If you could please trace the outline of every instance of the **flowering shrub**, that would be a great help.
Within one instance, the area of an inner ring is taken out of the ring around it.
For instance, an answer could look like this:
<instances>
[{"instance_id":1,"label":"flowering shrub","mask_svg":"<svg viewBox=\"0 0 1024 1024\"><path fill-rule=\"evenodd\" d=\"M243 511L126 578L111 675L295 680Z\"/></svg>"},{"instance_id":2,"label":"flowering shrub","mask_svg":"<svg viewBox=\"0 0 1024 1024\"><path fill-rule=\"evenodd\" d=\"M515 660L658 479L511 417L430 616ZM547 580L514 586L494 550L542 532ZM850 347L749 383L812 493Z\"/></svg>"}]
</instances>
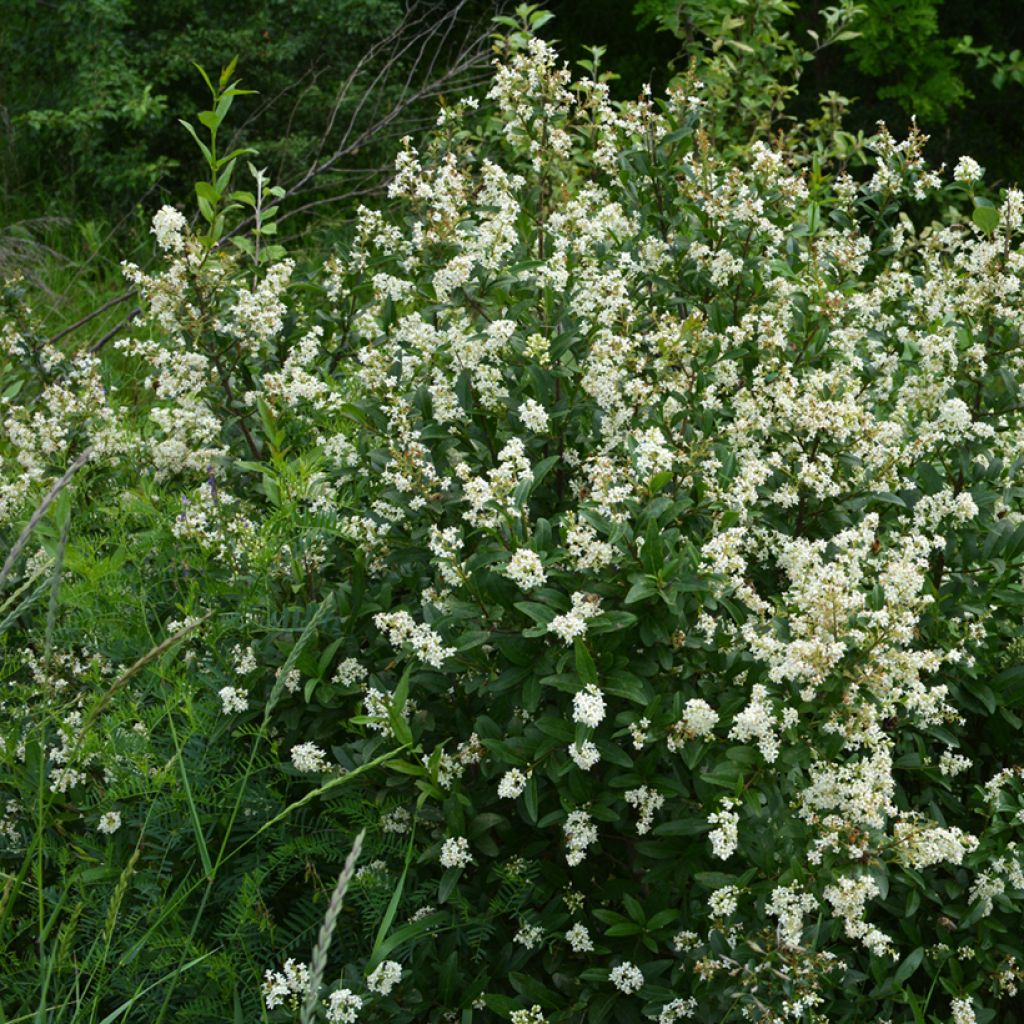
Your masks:
<instances>
[{"instance_id":1,"label":"flowering shrub","mask_svg":"<svg viewBox=\"0 0 1024 1024\"><path fill-rule=\"evenodd\" d=\"M80 488L120 487L123 517L157 546L162 585L144 619L186 652L152 662L176 682L237 796L232 817L188 799L214 901L232 878L241 904L213 964L249 960L249 990L272 1020L296 1019L310 984L310 921L289 923L313 876L332 872L363 825L371 858L353 879L351 927L337 930L319 1006L328 1021L476 1021L978 1021L1003 1020L1020 981L1024 768L1019 762L1024 661L1018 635L1024 599L1024 428L1019 401L1023 194L1011 188L996 205L978 194L980 167L963 161L952 181L924 165L919 133L899 143L880 130L870 177L825 179L791 167L786 151L755 144L747 163L723 165L702 126L699 86L687 82L663 100L611 105L603 81L573 79L525 16L506 36L488 95L443 110L434 133L401 149L385 210L362 210L352 241L316 273L198 240L170 209L153 222L168 264L154 273L125 269L148 301L146 323L105 362L44 354L49 381L34 397L6 392L4 518L17 524L86 444L93 452ZM113 666L43 642L38 631L7 652L10 674L47 697L56 717L43 727L39 700L8 705L9 784L34 763L45 791L74 797L102 855L145 868L143 780L165 774L155 724L180 712L115 683ZM102 743L126 745L107 693L120 692L153 746L114 764L101 761ZM282 824L307 839L260 863L252 855ZM132 649L104 651L102 623L76 642L128 666ZM27 849L16 796L4 829L15 852ZM45 548L18 577L28 587L47 567ZM3 341L12 362L30 351L13 327ZM175 736L169 786L185 757ZM20 739L39 728L49 739L28 749Z\"/></svg>"}]
</instances>

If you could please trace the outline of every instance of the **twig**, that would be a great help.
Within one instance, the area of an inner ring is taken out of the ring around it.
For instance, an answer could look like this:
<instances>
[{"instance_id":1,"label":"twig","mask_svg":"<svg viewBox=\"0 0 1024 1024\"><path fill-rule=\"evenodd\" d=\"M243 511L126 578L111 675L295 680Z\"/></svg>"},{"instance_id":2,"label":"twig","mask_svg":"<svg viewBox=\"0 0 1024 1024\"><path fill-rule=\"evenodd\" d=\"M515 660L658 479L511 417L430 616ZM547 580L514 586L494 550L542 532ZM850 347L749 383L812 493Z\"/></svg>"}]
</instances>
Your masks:
<instances>
[{"instance_id":1,"label":"twig","mask_svg":"<svg viewBox=\"0 0 1024 1024\"><path fill-rule=\"evenodd\" d=\"M112 696L117 692L146 665L158 657L212 617L213 612L209 612L202 617L186 626L151 649L138 659L115 680L82 722L79 732L80 738L84 737L88 729L95 721Z\"/></svg>"},{"instance_id":2,"label":"twig","mask_svg":"<svg viewBox=\"0 0 1024 1024\"><path fill-rule=\"evenodd\" d=\"M119 332L136 317L142 313L141 307L136 306L127 316L90 347L89 351L92 353L99 351L107 342Z\"/></svg>"},{"instance_id":3,"label":"twig","mask_svg":"<svg viewBox=\"0 0 1024 1024\"><path fill-rule=\"evenodd\" d=\"M83 451L51 489L23 529L0 571L0 589L2 587L35 528L41 520L52 503L76 473L91 457L93 450L91 446Z\"/></svg>"},{"instance_id":4,"label":"twig","mask_svg":"<svg viewBox=\"0 0 1024 1024\"><path fill-rule=\"evenodd\" d=\"M107 310L125 301L133 296L135 289L131 288L122 294L111 299L73 323L54 334L49 340L49 344L54 344L64 337L92 320Z\"/></svg>"}]
</instances>

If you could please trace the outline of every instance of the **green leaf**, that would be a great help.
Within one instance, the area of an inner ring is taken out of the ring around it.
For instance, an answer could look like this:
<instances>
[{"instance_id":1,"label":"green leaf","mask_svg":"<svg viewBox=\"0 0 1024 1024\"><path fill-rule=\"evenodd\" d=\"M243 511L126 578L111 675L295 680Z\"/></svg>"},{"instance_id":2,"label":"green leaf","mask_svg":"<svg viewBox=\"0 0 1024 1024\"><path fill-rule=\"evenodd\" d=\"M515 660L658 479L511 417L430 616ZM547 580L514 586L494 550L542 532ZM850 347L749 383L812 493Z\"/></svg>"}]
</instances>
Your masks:
<instances>
[{"instance_id":1,"label":"green leaf","mask_svg":"<svg viewBox=\"0 0 1024 1024\"><path fill-rule=\"evenodd\" d=\"M523 601L514 603L515 608L540 625L546 626L556 617L557 613L555 610L545 605L534 602Z\"/></svg>"},{"instance_id":2,"label":"green leaf","mask_svg":"<svg viewBox=\"0 0 1024 1024\"><path fill-rule=\"evenodd\" d=\"M213 186L209 182L203 181L196 181L194 188L198 197L205 200L214 205L220 202L221 198L221 193Z\"/></svg>"},{"instance_id":3,"label":"green leaf","mask_svg":"<svg viewBox=\"0 0 1024 1024\"><path fill-rule=\"evenodd\" d=\"M538 794L536 777L531 775L528 781L523 794L524 805L529 818L535 825L538 819Z\"/></svg>"},{"instance_id":4,"label":"green leaf","mask_svg":"<svg viewBox=\"0 0 1024 1024\"><path fill-rule=\"evenodd\" d=\"M439 883L438 890L438 903L443 904L447 901L463 872L462 868L453 867L446 869Z\"/></svg>"},{"instance_id":5,"label":"green leaf","mask_svg":"<svg viewBox=\"0 0 1024 1024\"><path fill-rule=\"evenodd\" d=\"M897 986L901 985L909 979L915 972L923 960L925 951L922 947L918 947L911 952L904 960L896 971L893 980Z\"/></svg>"},{"instance_id":6,"label":"green leaf","mask_svg":"<svg viewBox=\"0 0 1024 1024\"><path fill-rule=\"evenodd\" d=\"M992 207L984 206L976 206L972 213L972 221L988 235L992 234L998 225L1000 219L998 210Z\"/></svg>"},{"instance_id":7,"label":"green leaf","mask_svg":"<svg viewBox=\"0 0 1024 1024\"><path fill-rule=\"evenodd\" d=\"M605 932L605 936L612 937L627 936L641 934L644 930L641 925L633 922L613 924Z\"/></svg>"},{"instance_id":8,"label":"green leaf","mask_svg":"<svg viewBox=\"0 0 1024 1024\"><path fill-rule=\"evenodd\" d=\"M402 713L405 707L408 697L410 676L413 668L410 664L403 672L388 709L389 724L397 740L404 745L411 745L413 739L411 729Z\"/></svg>"},{"instance_id":9,"label":"green leaf","mask_svg":"<svg viewBox=\"0 0 1024 1024\"><path fill-rule=\"evenodd\" d=\"M575 661L577 673L583 685L597 685L598 677L595 663L583 640L578 637L574 639Z\"/></svg>"},{"instance_id":10,"label":"green leaf","mask_svg":"<svg viewBox=\"0 0 1024 1024\"><path fill-rule=\"evenodd\" d=\"M711 826L705 818L694 818L677 819L657 825L653 830L654 834L660 836L692 836L699 835L710 830Z\"/></svg>"},{"instance_id":11,"label":"green leaf","mask_svg":"<svg viewBox=\"0 0 1024 1024\"><path fill-rule=\"evenodd\" d=\"M208 165L214 165L213 157L208 147L201 141L192 125L186 121L179 119L179 123L186 129L198 146L204 157Z\"/></svg>"},{"instance_id":12,"label":"green leaf","mask_svg":"<svg viewBox=\"0 0 1024 1024\"><path fill-rule=\"evenodd\" d=\"M658 591L656 583L651 577L643 577L633 583L625 598L623 603L627 605L637 603L657 595Z\"/></svg>"}]
</instances>

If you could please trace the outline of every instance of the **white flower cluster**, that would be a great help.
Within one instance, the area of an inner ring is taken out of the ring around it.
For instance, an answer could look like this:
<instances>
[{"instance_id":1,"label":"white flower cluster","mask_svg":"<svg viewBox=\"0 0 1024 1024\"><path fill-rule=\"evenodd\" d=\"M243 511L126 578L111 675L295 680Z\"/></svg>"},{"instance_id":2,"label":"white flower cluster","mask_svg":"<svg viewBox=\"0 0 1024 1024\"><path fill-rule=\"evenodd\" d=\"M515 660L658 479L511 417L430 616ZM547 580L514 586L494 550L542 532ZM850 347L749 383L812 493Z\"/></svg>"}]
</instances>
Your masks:
<instances>
[{"instance_id":1,"label":"white flower cluster","mask_svg":"<svg viewBox=\"0 0 1024 1024\"><path fill-rule=\"evenodd\" d=\"M174 252L181 252L185 247L185 240L183 234L187 227L187 221L184 215L170 205L163 205L153 217L151 231L156 237L157 244L165 251Z\"/></svg>"},{"instance_id":2,"label":"white flower cluster","mask_svg":"<svg viewBox=\"0 0 1024 1024\"><path fill-rule=\"evenodd\" d=\"M281 972L265 971L263 992L267 1009L273 1010L287 1000L293 1000L293 1006L297 1005L296 1000L305 996L310 981L308 968L306 964L288 958Z\"/></svg>"},{"instance_id":3,"label":"white flower cluster","mask_svg":"<svg viewBox=\"0 0 1024 1024\"><path fill-rule=\"evenodd\" d=\"M739 816L733 809L737 804L732 798L723 798L720 804L720 809L709 815L707 822L715 827L709 836L714 855L722 859L728 859L735 851L738 844L738 834Z\"/></svg>"},{"instance_id":4,"label":"white flower cluster","mask_svg":"<svg viewBox=\"0 0 1024 1024\"><path fill-rule=\"evenodd\" d=\"M606 704L601 690L595 684L588 684L575 694L573 700L573 721L595 729L604 719L606 712ZM583 752L579 749L576 756L586 760L591 760L594 751Z\"/></svg>"},{"instance_id":5,"label":"white flower cluster","mask_svg":"<svg viewBox=\"0 0 1024 1024\"><path fill-rule=\"evenodd\" d=\"M534 433L541 434L547 431L549 423L548 413L543 406L532 398L528 398L521 405L519 409L519 416L524 426Z\"/></svg>"},{"instance_id":6,"label":"white flower cluster","mask_svg":"<svg viewBox=\"0 0 1024 1024\"><path fill-rule=\"evenodd\" d=\"M524 923L514 936L513 941L523 946L527 949L533 949L540 944L543 937L543 929L538 926Z\"/></svg>"},{"instance_id":7,"label":"white flower cluster","mask_svg":"<svg viewBox=\"0 0 1024 1024\"><path fill-rule=\"evenodd\" d=\"M379 733L384 736L390 737L394 735L389 719L390 712L393 704L393 696L374 687L369 687L366 691L363 698L363 704L367 717L372 719L366 723L368 728ZM411 712L411 701L407 700L401 712L403 718L407 720Z\"/></svg>"},{"instance_id":8,"label":"white flower cluster","mask_svg":"<svg viewBox=\"0 0 1024 1024\"><path fill-rule=\"evenodd\" d=\"M122 822L122 818L119 811L109 811L102 814L100 817L97 829L101 834L112 835L121 827Z\"/></svg>"},{"instance_id":9,"label":"white flower cluster","mask_svg":"<svg viewBox=\"0 0 1024 1024\"><path fill-rule=\"evenodd\" d=\"M543 1013L540 1005L536 1004L528 1009L520 1009L512 1011L509 1018L511 1024L546 1024L546 1019Z\"/></svg>"},{"instance_id":10,"label":"white flower cluster","mask_svg":"<svg viewBox=\"0 0 1024 1024\"><path fill-rule=\"evenodd\" d=\"M386 833L405 834L409 832L412 821L412 816L406 808L399 806L381 815L380 824L381 830Z\"/></svg>"},{"instance_id":11,"label":"white flower cluster","mask_svg":"<svg viewBox=\"0 0 1024 1024\"><path fill-rule=\"evenodd\" d=\"M752 687L750 701L744 709L736 715L728 737L743 742L756 739L761 754L767 762L772 763L777 759L779 750L778 722L770 701L767 688L761 684L757 684Z\"/></svg>"},{"instance_id":12,"label":"white flower cluster","mask_svg":"<svg viewBox=\"0 0 1024 1024\"><path fill-rule=\"evenodd\" d=\"M664 805L665 799L663 795L644 785L635 789L626 791L624 797L625 801L637 810L639 814L639 819L637 823L637 832L641 835L646 834L650 829L655 812Z\"/></svg>"},{"instance_id":13,"label":"white flower cluster","mask_svg":"<svg viewBox=\"0 0 1024 1024\"><path fill-rule=\"evenodd\" d=\"M587 631L587 621L600 613L600 604L599 599L596 595L582 592L575 592L572 596L572 606L569 612L554 617L548 625L548 631L554 633L567 645L571 645L575 639L585 636Z\"/></svg>"},{"instance_id":14,"label":"white flower cluster","mask_svg":"<svg viewBox=\"0 0 1024 1024\"><path fill-rule=\"evenodd\" d=\"M721 919L728 918L736 912L738 905L739 891L737 887L730 885L725 885L713 891L709 896L708 903L710 912L714 918Z\"/></svg>"},{"instance_id":15,"label":"white flower cluster","mask_svg":"<svg viewBox=\"0 0 1024 1024\"><path fill-rule=\"evenodd\" d=\"M600 760L600 753L597 747L592 741L585 740L580 743L573 743L568 747L569 756L582 771L590 771Z\"/></svg>"},{"instance_id":16,"label":"white flower cluster","mask_svg":"<svg viewBox=\"0 0 1024 1024\"><path fill-rule=\"evenodd\" d=\"M609 978L613 985L622 992L628 995L639 991L645 982L641 970L628 960L610 970Z\"/></svg>"},{"instance_id":17,"label":"white flower cluster","mask_svg":"<svg viewBox=\"0 0 1024 1024\"><path fill-rule=\"evenodd\" d=\"M576 922L566 933L566 939L574 953L583 953L593 951L594 947L589 931L584 924Z\"/></svg>"},{"instance_id":18,"label":"white flower cluster","mask_svg":"<svg viewBox=\"0 0 1024 1024\"><path fill-rule=\"evenodd\" d=\"M516 767L505 772L500 781L497 790L499 798L506 799L516 799L524 792L529 780L529 773L525 773Z\"/></svg>"},{"instance_id":19,"label":"white flower cluster","mask_svg":"<svg viewBox=\"0 0 1024 1024\"><path fill-rule=\"evenodd\" d=\"M952 1017L952 1024L976 1024L976 1016L971 998L954 998L951 1003Z\"/></svg>"},{"instance_id":20,"label":"white flower cluster","mask_svg":"<svg viewBox=\"0 0 1024 1024\"><path fill-rule=\"evenodd\" d=\"M848 937L858 939L875 956L894 956L892 940L875 927L870 925L864 920L866 903L871 898L880 894L877 883L868 875L857 877L843 876L833 885L826 886L823 895L832 906L834 913L843 919L844 931Z\"/></svg>"},{"instance_id":21,"label":"white flower cluster","mask_svg":"<svg viewBox=\"0 0 1024 1024\"><path fill-rule=\"evenodd\" d=\"M570 515L566 520L565 547L572 561L573 568L578 572L597 571L612 563L615 551L609 543L600 539L595 529L589 523L578 521Z\"/></svg>"},{"instance_id":22,"label":"white flower cluster","mask_svg":"<svg viewBox=\"0 0 1024 1024\"><path fill-rule=\"evenodd\" d=\"M446 868L463 868L472 863L473 859L469 846L469 841L464 837L450 837L443 843L440 854L440 864Z\"/></svg>"},{"instance_id":23,"label":"white flower cluster","mask_svg":"<svg viewBox=\"0 0 1024 1024\"><path fill-rule=\"evenodd\" d=\"M369 990L383 996L388 996L394 987L400 983L403 971L401 966L398 962L391 960L384 960L371 972L367 979L367 986Z\"/></svg>"},{"instance_id":24,"label":"white flower cluster","mask_svg":"<svg viewBox=\"0 0 1024 1024\"><path fill-rule=\"evenodd\" d=\"M959 158L954 168L953 175L954 180L961 183L971 185L978 183L983 178L983 170L976 160L969 156L964 155Z\"/></svg>"},{"instance_id":25,"label":"white flower cluster","mask_svg":"<svg viewBox=\"0 0 1024 1024\"><path fill-rule=\"evenodd\" d=\"M439 635L427 624L417 624L406 610L389 613L377 613L374 617L374 622L378 629L386 634L390 643L397 648L409 644L417 658L434 668L440 669L447 658L455 654L455 648L445 647Z\"/></svg>"},{"instance_id":26,"label":"white flower cluster","mask_svg":"<svg viewBox=\"0 0 1024 1024\"><path fill-rule=\"evenodd\" d=\"M686 741L709 736L719 721L719 714L703 698L694 698L687 701L683 709L682 717L670 728L667 738L668 749L674 753L678 752Z\"/></svg>"},{"instance_id":27,"label":"white flower cluster","mask_svg":"<svg viewBox=\"0 0 1024 1024\"><path fill-rule=\"evenodd\" d=\"M290 755L292 763L296 770L306 773L318 773L326 771L329 767L326 752L314 743L306 742L292 747Z\"/></svg>"},{"instance_id":28,"label":"white flower cluster","mask_svg":"<svg viewBox=\"0 0 1024 1024\"><path fill-rule=\"evenodd\" d=\"M597 841L598 833L589 814L583 810L576 810L569 814L563 826L566 846L566 855L567 863L571 866L575 866L581 863L585 859L588 847Z\"/></svg>"},{"instance_id":29,"label":"white flower cluster","mask_svg":"<svg viewBox=\"0 0 1024 1024\"><path fill-rule=\"evenodd\" d=\"M363 999L347 988L342 988L331 993L325 1001L326 1019L330 1024L355 1024L363 1005Z\"/></svg>"},{"instance_id":30,"label":"white flower cluster","mask_svg":"<svg viewBox=\"0 0 1024 1024\"><path fill-rule=\"evenodd\" d=\"M697 1000L693 997L674 999L662 1007L657 1020L659 1024L674 1024L678 1021L692 1017L698 1008Z\"/></svg>"},{"instance_id":31,"label":"white flower cluster","mask_svg":"<svg viewBox=\"0 0 1024 1024\"><path fill-rule=\"evenodd\" d=\"M239 713L248 710L249 704L247 691L237 687L226 686L217 691L222 703L222 710L224 714Z\"/></svg>"},{"instance_id":32,"label":"white flower cluster","mask_svg":"<svg viewBox=\"0 0 1024 1024\"><path fill-rule=\"evenodd\" d=\"M368 670L355 658L350 657L343 660L336 669L332 681L337 685L344 687L350 687L356 685L368 677Z\"/></svg>"},{"instance_id":33,"label":"white flower cluster","mask_svg":"<svg viewBox=\"0 0 1024 1024\"><path fill-rule=\"evenodd\" d=\"M514 494L519 485L533 480L531 464L525 453L525 447L522 440L515 438L508 442L498 454L499 465L488 471L487 475L474 477L470 468L466 463L461 463L455 467L456 474L463 483L464 500L471 507L463 514L466 522L475 527L496 527L502 513L512 515L516 512Z\"/></svg>"},{"instance_id":34,"label":"white flower cluster","mask_svg":"<svg viewBox=\"0 0 1024 1024\"><path fill-rule=\"evenodd\" d=\"M529 549L521 548L515 552L509 560L504 570L504 575L518 585L522 590L527 591L542 586L547 578L541 559L537 553Z\"/></svg>"},{"instance_id":35,"label":"white flower cluster","mask_svg":"<svg viewBox=\"0 0 1024 1024\"><path fill-rule=\"evenodd\" d=\"M778 945L784 950L795 950L800 948L803 929L804 916L814 912L818 905L816 898L811 894L804 891L797 883L786 886L776 886L765 908L766 912L778 919L777 934Z\"/></svg>"},{"instance_id":36,"label":"white flower cluster","mask_svg":"<svg viewBox=\"0 0 1024 1024\"><path fill-rule=\"evenodd\" d=\"M955 752L948 748L940 755L939 768L942 775L949 777L953 777L962 773L972 766L973 761L964 755Z\"/></svg>"},{"instance_id":37,"label":"white flower cluster","mask_svg":"<svg viewBox=\"0 0 1024 1024\"><path fill-rule=\"evenodd\" d=\"M956 827L948 828L939 827L933 823L915 818L899 821L893 826L893 838L898 859L909 866L919 870L942 863L960 865L965 854L977 851L979 844L978 838L968 834Z\"/></svg>"}]
</instances>

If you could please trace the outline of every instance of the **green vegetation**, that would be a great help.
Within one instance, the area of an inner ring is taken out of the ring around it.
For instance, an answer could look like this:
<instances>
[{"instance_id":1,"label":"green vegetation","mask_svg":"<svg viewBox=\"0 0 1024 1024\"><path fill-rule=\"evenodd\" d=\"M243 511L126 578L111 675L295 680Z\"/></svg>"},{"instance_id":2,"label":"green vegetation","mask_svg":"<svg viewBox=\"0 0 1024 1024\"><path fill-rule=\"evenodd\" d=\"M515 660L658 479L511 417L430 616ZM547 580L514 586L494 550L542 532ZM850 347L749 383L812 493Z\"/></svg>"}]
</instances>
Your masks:
<instances>
[{"instance_id":1,"label":"green vegetation","mask_svg":"<svg viewBox=\"0 0 1024 1024\"><path fill-rule=\"evenodd\" d=\"M1020 55L985 20L926 0L816 8L780 0L643 0L625 28L620 6L495 13L487 3L399 8L381 0L203 6L188 0L79 0L11 17L0 45L9 126L0 253L0 1024L239 1022L601 1024L758 1022L992 1024L1021 1017L1024 790L1024 527L1023 192L1011 184L1016 138L992 131L979 166L955 135L985 82L1008 105L1022 82ZM891 132L864 119L885 108L950 133ZM638 90L656 51L655 89Z\"/></svg>"}]
</instances>

